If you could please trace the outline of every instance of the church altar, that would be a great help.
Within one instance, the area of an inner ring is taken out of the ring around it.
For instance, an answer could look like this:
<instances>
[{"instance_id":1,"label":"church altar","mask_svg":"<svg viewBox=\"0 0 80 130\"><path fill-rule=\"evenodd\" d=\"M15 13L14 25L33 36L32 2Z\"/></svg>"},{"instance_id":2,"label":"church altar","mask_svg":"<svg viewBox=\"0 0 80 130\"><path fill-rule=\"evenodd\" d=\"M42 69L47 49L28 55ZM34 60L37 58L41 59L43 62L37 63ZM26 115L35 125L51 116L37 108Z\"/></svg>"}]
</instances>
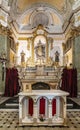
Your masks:
<instances>
[{"instance_id":1,"label":"church altar","mask_svg":"<svg viewBox=\"0 0 80 130\"><path fill-rule=\"evenodd\" d=\"M67 96L70 94L64 91L59 90L55 90L49 89L51 90L32 90L28 92L20 92L19 95L19 124L22 125L29 125L27 126L32 125L32 126L45 125L50 126L61 125L65 126L67 122L66 111L66 96Z\"/></svg>"},{"instance_id":2,"label":"church altar","mask_svg":"<svg viewBox=\"0 0 80 130\"><path fill-rule=\"evenodd\" d=\"M20 82L21 84L21 91L23 91L19 93L19 124L22 125L35 125L33 126L42 125L66 125L66 97L68 94L68 93L64 91L58 90L62 72L62 67L60 66L61 64L60 55L58 50L56 50L58 55L57 54L57 58L55 58L55 51L53 55L52 53L53 49L53 39L48 37L44 30L42 26L39 26L35 32L35 36L32 37L34 38L29 38L29 44L30 46L28 51L30 52L30 55L25 62L24 58L25 60L25 56L24 53L20 53L24 55L21 56L21 67L18 69Z\"/></svg>"},{"instance_id":3,"label":"church altar","mask_svg":"<svg viewBox=\"0 0 80 130\"><path fill-rule=\"evenodd\" d=\"M24 91L25 92L26 85L29 87L38 82L40 82L47 83L50 87L50 89L58 89L60 80L61 79L62 69L63 68L56 68L56 69L53 67L39 66L35 66L37 67L26 67L28 68L21 70L23 71L18 70L20 82L21 82L21 91Z\"/></svg>"}]
</instances>

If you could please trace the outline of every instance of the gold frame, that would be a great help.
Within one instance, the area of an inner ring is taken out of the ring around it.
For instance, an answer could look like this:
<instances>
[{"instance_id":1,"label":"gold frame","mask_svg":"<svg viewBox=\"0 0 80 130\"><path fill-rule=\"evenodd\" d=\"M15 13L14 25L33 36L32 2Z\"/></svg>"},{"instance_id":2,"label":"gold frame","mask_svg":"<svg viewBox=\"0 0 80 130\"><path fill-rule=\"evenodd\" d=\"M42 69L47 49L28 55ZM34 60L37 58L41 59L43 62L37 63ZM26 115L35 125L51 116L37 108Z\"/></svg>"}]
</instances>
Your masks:
<instances>
[{"instance_id":1,"label":"gold frame","mask_svg":"<svg viewBox=\"0 0 80 130\"><path fill-rule=\"evenodd\" d=\"M39 25L35 32L34 31L34 35L32 43L32 60L33 64L35 64L34 57L34 44L35 38L39 36L43 36L45 38L46 42L46 65L48 62L48 46L47 33L43 28L43 26ZM40 32L38 31L42 31L42 35Z\"/></svg>"},{"instance_id":2,"label":"gold frame","mask_svg":"<svg viewBox=\"0 0 80 130\"><path fill-rule=\"evenodd\" d=\"M44 29L42 25L39 25L35 31L33 33L33 37L29 38L28 37L28 41L30 44L31 48L30 52L31 50L31 56L29 61L30 65L31 67L32 65L32 67L36 65L35 61L34 58L35 60L34 53L34 44L35 38L39 36L43 36L45 38L46 42L46 61L45 65L48 66L52 65L51 64L51 61L49 55L49 49L48 51L49 47L49 42L51 38L47 37L48 34Z\"/></svg>"},{"instance_id":3,"label":"gold frame","mask_svg":"<svg viewBox=\"0 0 80 130\"><path fill-rule=\"evenodd\" d=\"M29 83L23 82L22 85L22 91L25 92L31 92L32 88L31 90L31 84Z\"/></svg>"}]
</instances>

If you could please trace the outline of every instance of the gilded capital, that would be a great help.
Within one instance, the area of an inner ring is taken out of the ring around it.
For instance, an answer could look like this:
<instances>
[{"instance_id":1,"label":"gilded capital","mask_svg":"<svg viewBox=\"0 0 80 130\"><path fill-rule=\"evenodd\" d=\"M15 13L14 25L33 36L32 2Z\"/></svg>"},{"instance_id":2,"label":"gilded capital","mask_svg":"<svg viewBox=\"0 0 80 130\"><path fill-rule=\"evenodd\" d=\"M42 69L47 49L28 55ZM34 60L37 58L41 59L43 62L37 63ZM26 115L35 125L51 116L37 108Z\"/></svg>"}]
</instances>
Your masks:
<instances>
[{"instance_id":1,"label":"gilded capital","mask_svg":"<svg viewBox=\"0 0 80 130\"><path fill-rule=\"evenodd\" d=\"M65 50L65 43L62 43L62 46L64 52Z\"/></svg>"},{"instance_id":2,"label":"gilded capital","mask_svg":"<svg viewBox=\"0 0 80 130\"><path fill-rule=\"evenodd\" d=\"M12 34L11 30L7 27L5 27L0 24L0 34L2 34L6 35L11 36Z\"/></svg>"},{"instance_id":3,"label":"gilded capital","mask_svg":"<svg viewBox=\"0 0 80 130\"><path fill-rule=\"evenodd\" d=\"M17 41L16 46L16 52L18 50L19 44Z\"/></svg>"}]
</instances>

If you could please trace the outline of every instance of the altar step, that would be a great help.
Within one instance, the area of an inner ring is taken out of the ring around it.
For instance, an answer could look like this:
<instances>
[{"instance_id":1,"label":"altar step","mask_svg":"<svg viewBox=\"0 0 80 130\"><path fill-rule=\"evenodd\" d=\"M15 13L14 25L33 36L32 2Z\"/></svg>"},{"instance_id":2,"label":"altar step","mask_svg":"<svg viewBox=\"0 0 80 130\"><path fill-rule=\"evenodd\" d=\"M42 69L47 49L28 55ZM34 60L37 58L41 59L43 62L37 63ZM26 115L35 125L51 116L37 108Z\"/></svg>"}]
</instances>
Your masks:
<instances>
[{"instance_id":1,"label":"altar step","mask_svg":"<svg viewBox=\"0 0 80 130\"><path fill-rule=\"evenodd\" d=\"M12 103L9 104L9 103L4 104L7 106L11 106L16 107L14 106L19 106L19 104L17 102L16 104ZM73 107L73 106L72 102L71 104L67 104L67 107Z\"/></svg>"},{"instance_id":2,"label":"altar step","mask_svg":"<svg viewBox=\"0 0 80 130\"><path fill-rule=\"evenodd\" d=\"M9 106L11 106L16 107L14 106L19 106L19 104L17 103L9 103L11 104L7 103L4 105Z\"/></svg>"}]
</instances>

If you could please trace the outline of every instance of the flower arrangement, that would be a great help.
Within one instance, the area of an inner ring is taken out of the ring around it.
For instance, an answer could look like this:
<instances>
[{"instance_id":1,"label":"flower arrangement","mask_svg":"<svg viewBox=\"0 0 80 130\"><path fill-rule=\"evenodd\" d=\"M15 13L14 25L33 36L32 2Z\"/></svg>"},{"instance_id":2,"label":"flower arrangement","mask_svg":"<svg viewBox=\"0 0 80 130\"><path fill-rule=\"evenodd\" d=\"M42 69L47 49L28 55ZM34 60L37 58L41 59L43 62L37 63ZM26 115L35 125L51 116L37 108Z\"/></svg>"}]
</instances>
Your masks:
<instances>
[{"instance_id":1,"label":"flower arrangement","mask_svg":"<svg viewBox=\"0 0 80 130\"><path fill-rule=\"evenodd\" d=\"M45 119L45 116L42 114L39 115L39 120L42 121L46 120Z\"/></svg>"}]
</instances>

